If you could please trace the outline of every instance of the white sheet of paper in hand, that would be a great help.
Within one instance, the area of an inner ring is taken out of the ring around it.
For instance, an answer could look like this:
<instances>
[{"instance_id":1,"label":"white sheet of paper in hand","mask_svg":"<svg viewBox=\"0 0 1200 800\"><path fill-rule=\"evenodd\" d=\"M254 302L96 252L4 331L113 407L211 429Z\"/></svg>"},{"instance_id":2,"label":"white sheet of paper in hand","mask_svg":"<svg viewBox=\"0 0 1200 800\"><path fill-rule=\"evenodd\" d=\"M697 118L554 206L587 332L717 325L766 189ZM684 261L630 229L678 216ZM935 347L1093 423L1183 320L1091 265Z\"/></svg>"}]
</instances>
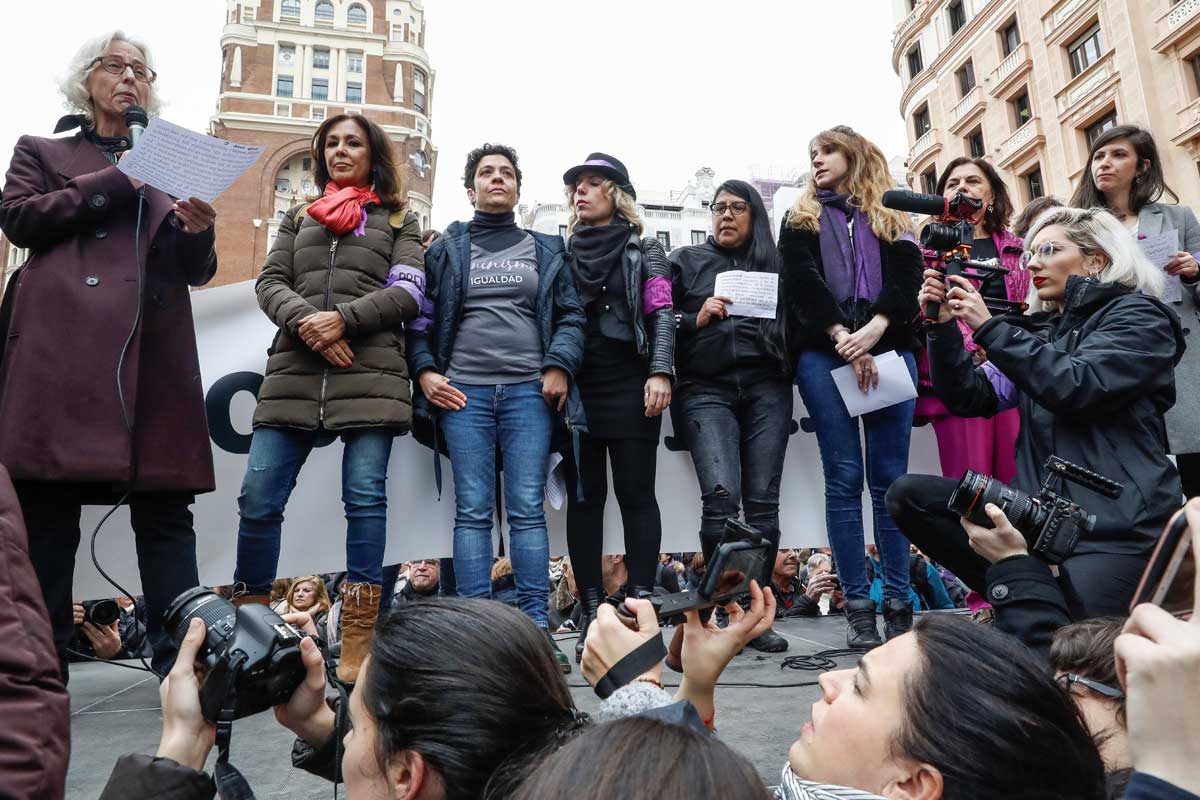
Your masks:
<instances>
[{"instance_id":1,"label":"white sheet of paper in hand","mask_svg":"<svg viewBox=\"0 0 1200 800\"><path fill-rule=\"evenodd\" d=\"M545 500L549 502L555 510L561 510L565 504L567 490L562 466L563 458L562 454L553 450L549 455L547 461L547 479L544 494Z\"/></svg>"},{"instance_id":2,"label":"white sheet of paper in hand","mask_svg":"<svg viewBox=\"0 0 1200 800\"><path fill-rule=\"evenodd\" d=\"M730 315L775 319L778 294L778 275L771 273L732 270L719 273L715 278L714 296L725 297L733 301L725 307Z\"/></svg>"},{"instance_id":3,"label":"white sheet of paper in hand","mask_svg":"<svg viewBox=\"0 0 1200 800\"><path fill-rule=\"evenodd\" d=\"M894 351L889 351L874 358L879 377L879 384L864 393L859 388L853 365L848 365L832 370L831 374L851 417L855 417L916 398L917 389L904 360Z\"/></svg>"},{"instance_id":4,"label":"white sheet of paper in hand","mask_svg":"<svg viewBox=\"0 0 1200 800\"><path fill-rule=\"evenodd\" d=\"M1175 256L1180 251L1178 230L1173 229L1157 235L1138 239L1139 243L1145 256L1156 267L1163 269ZM1182 301L1182 285L1179 276L1167 275L1162 300L1166 302L1177 303Z\"/></svg>"},{"instance_id":5,"label":"white sheet of paper in hand","mask_svg":"<svg viewBox=\"0 0 1200 800\"><path fill-rule=\"evenodd\" d=\"M185 199L196 197L210 204L253 164L265 149L224 140L191 131L156 117L150 122L135 148L124 155L118 163L118 170L176 198Z\"/></svg>"}]
</instances>

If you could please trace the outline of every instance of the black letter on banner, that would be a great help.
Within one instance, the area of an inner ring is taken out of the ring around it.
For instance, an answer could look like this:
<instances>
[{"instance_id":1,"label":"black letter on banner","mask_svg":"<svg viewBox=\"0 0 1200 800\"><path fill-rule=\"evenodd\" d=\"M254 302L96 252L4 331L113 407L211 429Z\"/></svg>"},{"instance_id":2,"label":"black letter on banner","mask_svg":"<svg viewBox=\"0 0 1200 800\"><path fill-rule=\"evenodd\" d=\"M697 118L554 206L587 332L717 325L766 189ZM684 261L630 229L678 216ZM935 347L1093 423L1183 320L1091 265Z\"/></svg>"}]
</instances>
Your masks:
<instances>
[{"instance_id":1,"label":"black letter on banner","mask_svg":"<svg viewBox=\"0 0 1200 800\"><path fill-rule=\"evenodd\" d=\"M215 382L210 388L205 401L210 436L216 445L227 452L238 454L249 454L252 435L239 433L232 425L230 407L233 396L242 391L250 392L257 399L258 392L264 379L262 375L254 372L237 372L225 376Z\"/></svg>"}]
</instances>

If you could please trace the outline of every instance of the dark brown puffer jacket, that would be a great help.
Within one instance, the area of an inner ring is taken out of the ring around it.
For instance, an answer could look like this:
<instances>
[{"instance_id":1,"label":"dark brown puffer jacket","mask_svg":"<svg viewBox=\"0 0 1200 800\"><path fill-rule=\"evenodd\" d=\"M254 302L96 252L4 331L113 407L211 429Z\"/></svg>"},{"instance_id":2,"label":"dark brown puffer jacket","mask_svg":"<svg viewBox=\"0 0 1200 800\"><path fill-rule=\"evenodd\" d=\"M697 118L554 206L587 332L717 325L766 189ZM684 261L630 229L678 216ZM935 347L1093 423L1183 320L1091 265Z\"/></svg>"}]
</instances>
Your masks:
<instances>
[{"instance_id":1,"label":"dark brown puffer jacket","mask_svg":"<svg viewBox=\"0 0 1200 800\"><path fill-rule=\"evenodd\" d=\"M393 211L369 205L364 236L355 236L353 232L337 237L298 207L287 212L256 284L258 304L279 328L271 349L252 424L313 430L321 426L332 431L363 427L384 427L407 431L411 420L411 395L406 363L403 324L418 317L418 303L402 283L385 288L391 267L398 265L416 270L423 291L424 266L418 216L410 211ZM297 333L301 320L315 312L338 310L346 321L345 337L354 355L353 366L337 368L306 346Z\"/></svg>"}]
</instances>

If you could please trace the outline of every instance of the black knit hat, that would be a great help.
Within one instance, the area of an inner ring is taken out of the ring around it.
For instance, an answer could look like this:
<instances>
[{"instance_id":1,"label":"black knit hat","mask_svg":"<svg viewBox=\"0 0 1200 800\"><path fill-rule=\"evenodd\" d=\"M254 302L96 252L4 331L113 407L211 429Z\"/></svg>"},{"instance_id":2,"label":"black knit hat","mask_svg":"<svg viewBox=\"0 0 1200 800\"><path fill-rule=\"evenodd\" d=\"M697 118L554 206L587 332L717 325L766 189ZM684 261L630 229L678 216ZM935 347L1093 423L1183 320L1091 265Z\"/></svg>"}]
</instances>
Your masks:
<instances>
[{"instance_id":1,"label":"black knit hat","mask_svg":"<svg viewBox=\"0 0 1200 800\"><path fill-rule=\"evenodd\" d=\"M630 181L627 169L619 159L603 153L595 152L590 154L585 162L566 171L563 176L564 184L569 185L577 183L579 176L585 172L592 172L600 174L614 181L618 187L636 200L636 192Z\"/></svg>"}]
</instances>

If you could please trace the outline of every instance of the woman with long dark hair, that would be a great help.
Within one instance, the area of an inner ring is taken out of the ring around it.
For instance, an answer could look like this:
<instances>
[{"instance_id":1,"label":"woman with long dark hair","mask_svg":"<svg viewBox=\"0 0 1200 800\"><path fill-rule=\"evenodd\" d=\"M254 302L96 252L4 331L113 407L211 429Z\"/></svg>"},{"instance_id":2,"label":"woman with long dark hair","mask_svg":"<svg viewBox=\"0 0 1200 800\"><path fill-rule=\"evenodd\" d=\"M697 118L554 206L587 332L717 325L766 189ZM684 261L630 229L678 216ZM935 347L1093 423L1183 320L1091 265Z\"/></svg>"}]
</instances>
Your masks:
<instances>
[{"instance_id":1,"label":"woman with long dark hair","mask_svg":"<svg viewBox=\"0 0 1200 800\"><path fill-rule=\"evenodd\" d=\"M832 377L832 371L851 363L861 391L866 392L879 382L873 357L895 350L916 382L913 324L920 312L915 299L922 275L922 259L906 214L885 208L880 199L893 183L880 148L845 125L819 132L809 144L814 178L783 221L779 242L788 297L796 303L796 318L802 321L795 378L805 407L814 421L824 474L827 530L837 572L845 593L849 648L868 648L881 644L876 624L876 601L870 597L864 550L862 494L865 471L874 514L874 536L883 570L883 606L886 639L902 634L912 626L912 608L909 597L909 544L888 513L883 499L891 483L906 471L915 401L906 401L862 415L860 428L865 431L867 457L864 464L859 420L851 417Z\"/></svg>"},{"instance_id":2,"label":"woman with long dark hair","mask_svg":"<svg viewBox=\"0 0 1200 800\"><path fill-rule=\"evenodd\" d=\"M589 625L604 597L601 565L609 458L624 531L625 559L631 592L653 590L661 538L661 518L655 494L656 461L662 413L671 400L675 322L671 307L670 266L660 242L654 236L641 237L643 225L635 204L636 193L624 164L608 154L592 153L586 161L563 174L570 210L568 250L580 300L586 312L583 360L576 377L589 431L580 435L577 462L567 458L568 497L567 538L571 560L583 607L575 655L578 664Z\"/></svg>"},{"instance_id":3,"label":"woman with long dark hair","mask_svg":"<svg viewBox=\"0 0 1200 800\"><path fill-rule=\"evenodd\" d=\"M1163 294L1184 323L1186 350L1175 368L1176 404L1165 416L1169 452L1175 455L1185 495L1189 497L1200 495L1200 394L1193 390L1200 384L1200 267L1196 261L1200 250L1200 223L1191 209L1178 204L1178 198L1165 181L1162 162L1151 131L1132 125L1120 125L1103 132L1090 147L1087 164L1071 202L1072 207L1103 207L1112 212L1140 242L1176 231L1178 238L1177 251L1165 266L1166 273L1181 284L1177 289ZM1172 203L1159 202L1168 195Z\"/></svg>"},{"instance_id":4,"label":"woman with long dark hair","mask_svg":"<svg viewBox=\"0 0 1200 800\"><path fill-rule=\"evenodd\" d=\"M744 511L745 521L778 544L780 485L786 448L792 422L792 394L788 379L790 359L787 354L787 310L780 285L775 319L731 315L727 307L729 299L715 295L716 277L729 270L779 274L780 265L765 207L755 187L740 180L727 180L717 188L711 206L712 232L705 243L675 249L669 256L673 269L673 302L679 318L676 349L678 407L685 418L674 422L677 433L682 431L689 447L700 486L702 505L700 540L705 560L709 561L722 536L725 521ZM751 645L772 652L786 650L787 641L770 630Z\"/></svg>"},{"instance_id":5,"label":"woman with long dark hair","mask_svg":"<svg viewBox=\"0 0 1200 800\"><path fill-rule=\"evenodd\" d=\"M1029 288L1029 271L1019 262L1024 243L1007 229L1013 210L1006 185L987 159L959 157L947 165L937 184L937 193L951 199L959 193L983 201L984 206L974 219L971 257L978 261L996 261L1009 272L975 282L983 297L999 301L1024 302ZM929 420L935 430L943 476L959 479L970 469L1008 483L1015 475L1014 447L1019 427L1019 411L1011 409L990 417L959 417L951 414L933 392L928 377L928 359L922 350L918 361L922 392L917 402L915 416ZM987 356L970 337L970 329L960 323L966 348L978 364ZM926 260L936 259L940 254L926 251Z\"/></svg>"},{"instance_id":6,"label":"woman with long dark hair","mask_svg":"<svg viewBox=\"0 0 1200 800\"><path fill-rule=\"evenodd\" d=\"M403 325L416 324L427 305L418 215L408 210L388 136L379 126L360 115L342 114L322 122L311 140L315 183L323 195L315 202L294 208L285 214L256 287L260 307L279 328L273 341L253 420L254 432L239 501L240 520L235 581L245 593L234 601L266 603L278 563L283 512L303 464L321 436L331 434L343 438L342 495L347 522L346 549L348 577L342 589L341 629L343 646L338 676L353 683L366 652L379 611L386 530L386 479L393 438L410 427L411 407Z\"/></svg>"}]
</instances>

